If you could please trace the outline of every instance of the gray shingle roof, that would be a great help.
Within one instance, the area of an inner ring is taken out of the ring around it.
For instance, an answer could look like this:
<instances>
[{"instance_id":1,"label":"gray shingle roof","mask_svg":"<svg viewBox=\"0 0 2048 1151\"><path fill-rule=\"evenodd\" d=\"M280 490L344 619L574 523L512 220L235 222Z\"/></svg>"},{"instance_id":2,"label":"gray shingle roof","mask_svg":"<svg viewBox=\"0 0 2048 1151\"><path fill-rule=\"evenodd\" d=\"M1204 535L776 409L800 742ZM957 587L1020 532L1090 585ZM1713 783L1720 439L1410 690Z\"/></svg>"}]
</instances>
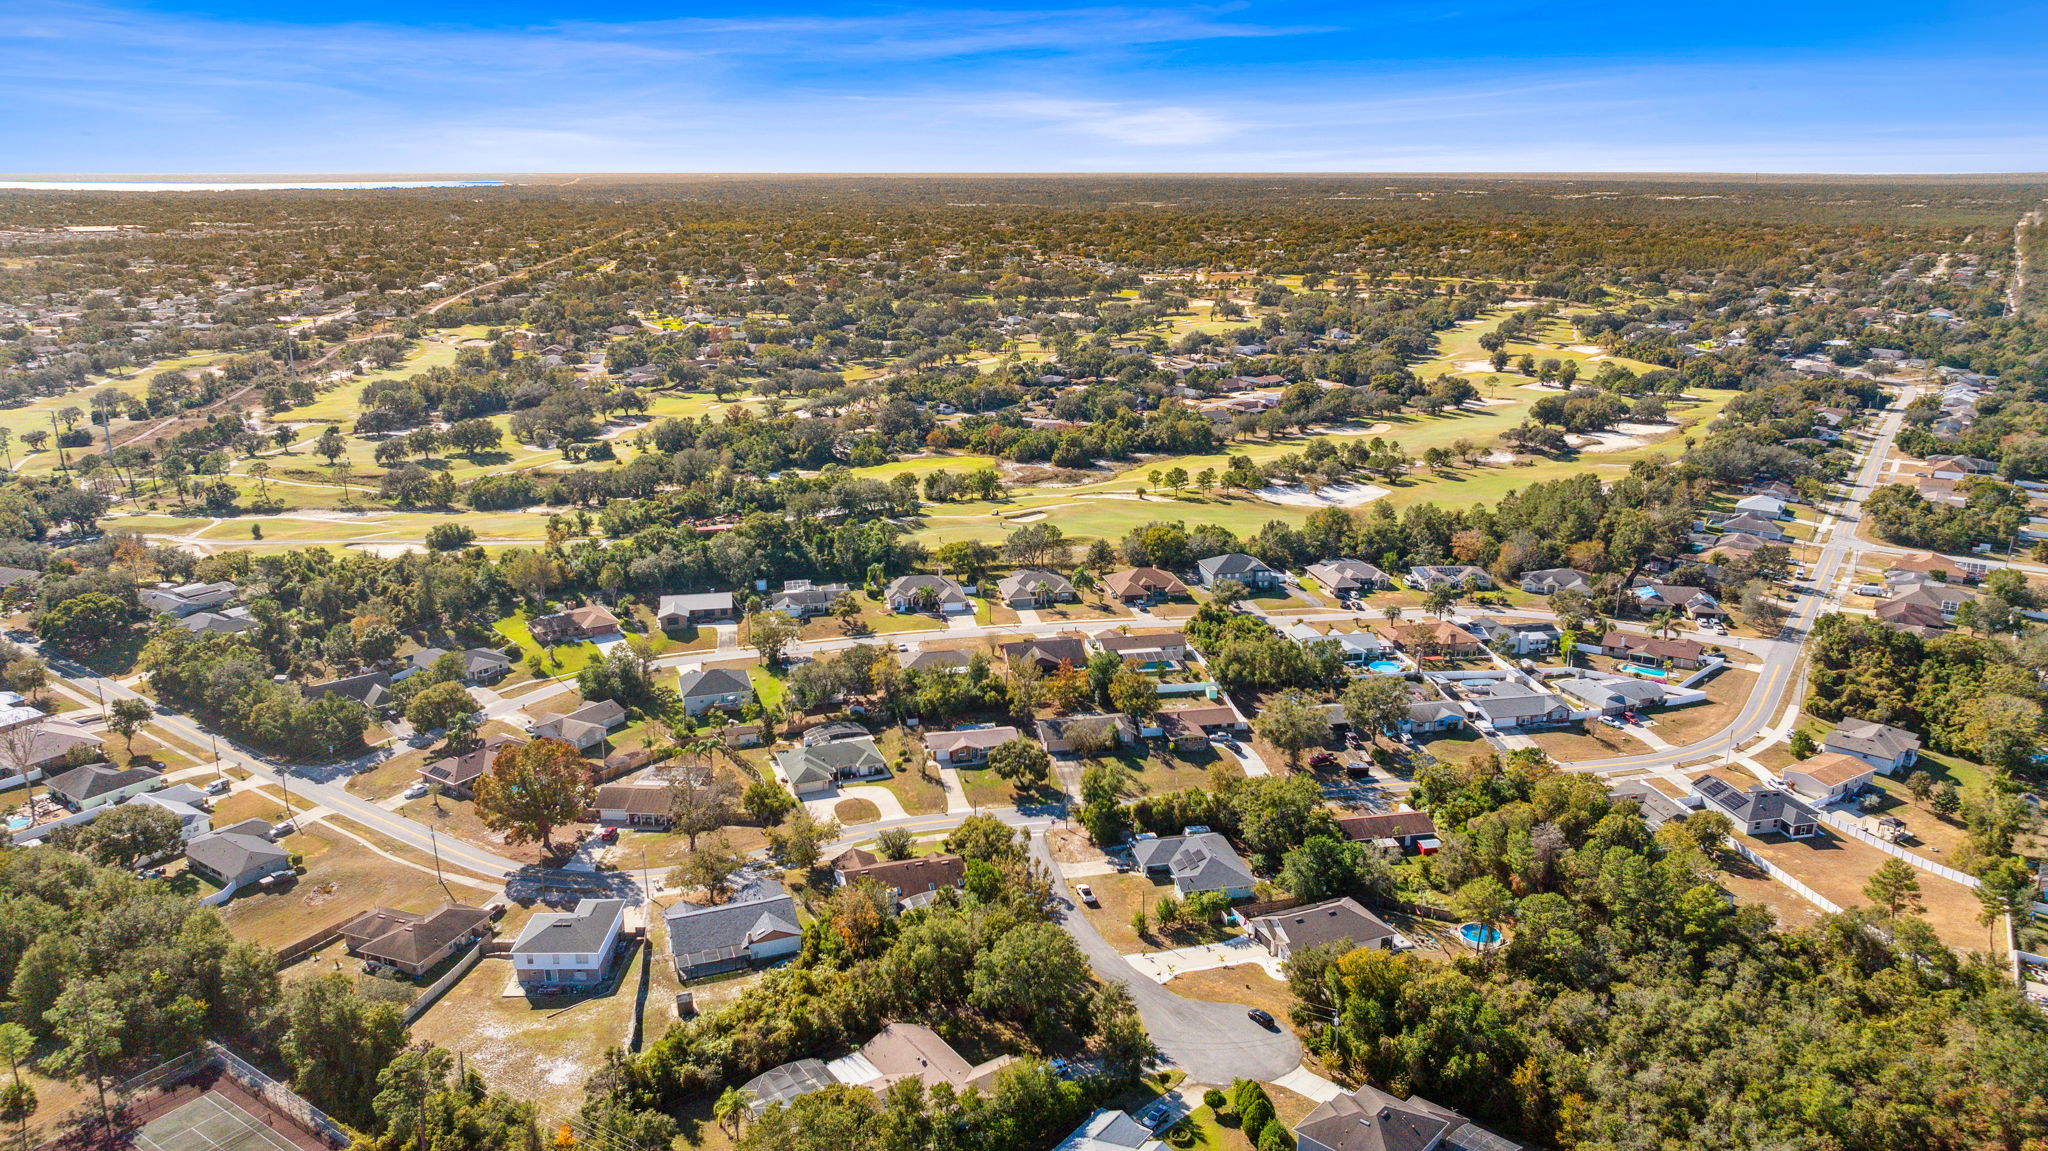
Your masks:
<instances>
[{"instance_id":1,"label":"gray shingle roof","mask_svg":"<svg viewBox=\"0 0 2048 1151\"><path fill-rule=\"evenodd\" d=\"M613 925L623 913L625 900L583 898L573 912L539 914L531 918L514 943L513 954L591 954L601 948Z\"/></svg>"},{"instance_id":2,"label":"gray shingle roof","mask_svg":"<svg viewBox=\"0 0 2048 1151\"><path fill-rule=\"evenodd\" d=\"M685 699L696 696L739 694L751 696L753 692L750 680L743 670L732 668L705 668L680 674L678 685L679 694Z\"/></svg>"}]
</instances>

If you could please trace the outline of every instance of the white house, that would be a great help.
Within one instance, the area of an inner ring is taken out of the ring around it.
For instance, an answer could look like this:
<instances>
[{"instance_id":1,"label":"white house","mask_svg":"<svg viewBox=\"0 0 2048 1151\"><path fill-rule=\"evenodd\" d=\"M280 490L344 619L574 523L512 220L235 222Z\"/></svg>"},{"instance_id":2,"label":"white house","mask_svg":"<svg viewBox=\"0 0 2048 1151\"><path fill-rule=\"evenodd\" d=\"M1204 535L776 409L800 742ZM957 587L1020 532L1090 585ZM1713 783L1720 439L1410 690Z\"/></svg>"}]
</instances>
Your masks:
<instances>
[{"instance_id":1,"label":"white house","mask_svg":"<svg viewBox=\"0 0 2048 1151\"><path fill-rule=\"evenodd\" d=\"M1822 740L1823 750L1858 757L1887 775L1916 762L1921 744L1918 736L1897 727L1852 718L1845 719Z\"/></svg>"},{"instance_id":2,"label":"white house","mask_svg":"<svg viewBox=\"0 0 2048 1151\"><path fill-rule=\"evenodd\" d=\"M1876 770L1873 765L1854 756L1833 752L1823 752L1785 768L1784 779L1802 798L1825 804L1856 794L1869 784Z\"/></svg>"},{"instance_id":3,"label":"white house","mask_svg":"<svg viewBox=\"0 0 2048 1151\"><path fill-rule=\"evenodd\" d=\"M572 912L537 914L531 918L514 943L511 952L516 978L526 986L559 984L588 985L602 982L623 925L625 900L583 898Z\"/></svg>"}]
</instances>

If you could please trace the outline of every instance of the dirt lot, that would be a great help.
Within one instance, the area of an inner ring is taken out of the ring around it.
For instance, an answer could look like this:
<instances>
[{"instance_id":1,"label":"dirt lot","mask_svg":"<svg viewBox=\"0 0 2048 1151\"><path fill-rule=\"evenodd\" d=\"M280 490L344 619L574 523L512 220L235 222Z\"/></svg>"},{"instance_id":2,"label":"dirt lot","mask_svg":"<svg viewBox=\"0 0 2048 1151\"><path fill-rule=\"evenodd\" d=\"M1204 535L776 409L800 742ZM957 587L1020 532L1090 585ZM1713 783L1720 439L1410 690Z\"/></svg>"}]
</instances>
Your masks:
<instances>
[{"instance_id":1,"label":"dirt lot","mask_svg":"<svg viewBox=\"0 0 2048 1151\"><path fill-rule=\"evenodd\" d=\"M1588 719L1576 726L1537 733L1531 736L1532 741L1553 759L1562 762L1632 754L1647 750L1649 746L1623 731L1616 730Z\"/></svg>"},{"instance_id":2,"label":"dirt lot","mask_svg":"<svg viewBox=\"0 0 2048 1151\"><path fill-rule=\"evenodd\" d=\"M501 994L513 971L508 960L486 959L412 1025L413 1037L463 1053L494 1087L538 1105L544 1118L571 1114L581 1102L583 1082L600 1063L602 1052L625 1041L638 985L638 966L630 969L619 992L591 999L505 997ZM631 962L646 963L649 952L643 947Z\"/></svg>"},{"instance_id":3,"label":"dirt lot","mask_svg":"<svg viewBox=\"0 0 2048 1151\"><path fill-rule=\"evenodd\" d=\"M453 900L475 902L487 897L483 891L464 885L438 886L432 874L388 859L332 828L316 824L281 841L285 849L304 855L305 872L292 887L282 891L241 893L221 909L224 922L238 936L276 949L379 905L421 912Z\"/></svg>"},{"instance_id":4,"label":"dirt lot","mask_svg":"<svg viewBox=\"0 0 2048 1151\"><path fill-rule=\"evenodd\" d=\"M1756 679L1755 673L1730 669L1719 673L1705 684L1708 701L1683 707L1654 711L1651 716L1658 734L1670 744L1682 745L1706 738L1733 721L1750 694Z\"/></svg>"},{"instance_id":5,"label":"dirt lot","mask_svg":"<svg viewBox=\"0 0 2048 1151\"><path fill-rule=\"evenodd\" d=\"M1823 826L1819 835L1797 840L1776 836L1760 837L1738 836L1744 844L1845 909L1870 905L1861 889L1888 855L1876 848L1842 836ZM1957 950L1983 951L1987 945L1986 928L1977 921L1980 905L1972 891L1925 872L1916 872L1926 910L1921 913L1943 941Z\"/></svg>"},{"instance_id":6,"label":"dirt lot","mask_svg":"<svg viewBox=\"0 0 2048 1151\"><path fill-rule=\"evenodd\" d=\"M1787 929L1796 929L1816 923L1823 914L1819 908L1746 861L1731 855L1724 860L1718 875L1720 886L1731 894L1738 902L1763 906L1774 914L1780 926Z\"/></svg>"}]
</instances>

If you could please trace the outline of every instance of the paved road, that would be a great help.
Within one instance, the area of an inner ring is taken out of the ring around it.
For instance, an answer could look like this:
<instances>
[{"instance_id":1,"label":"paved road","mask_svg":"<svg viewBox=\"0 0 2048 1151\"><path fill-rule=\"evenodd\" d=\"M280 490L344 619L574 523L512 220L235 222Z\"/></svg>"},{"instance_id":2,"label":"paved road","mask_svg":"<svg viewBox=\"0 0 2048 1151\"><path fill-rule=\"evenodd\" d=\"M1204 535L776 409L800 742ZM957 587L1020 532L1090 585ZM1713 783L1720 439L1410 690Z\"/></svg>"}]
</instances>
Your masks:
<instances>
[{"instance_id":1,"label":"paved road","mask_svg":"<svg viewBox=\"0 0 2048 1151\"><path fill-rule=\"evenodd\" d=\"M1271 1082L1301 1066L1302 1048L1283 1023L1276 1033L1249 1020L1246 1006L1188 999L1139 974L1100 934L1079 910L1040 833L1034 833L1031 845L1032 856L1046 868L1063 908L1055 916L1074 939L1100 978L1127 986L1148 1032L1163 1055L1185 1071L1191 1084L1224 1085L1239 1077Z\"/></svg>"}]
</instances>

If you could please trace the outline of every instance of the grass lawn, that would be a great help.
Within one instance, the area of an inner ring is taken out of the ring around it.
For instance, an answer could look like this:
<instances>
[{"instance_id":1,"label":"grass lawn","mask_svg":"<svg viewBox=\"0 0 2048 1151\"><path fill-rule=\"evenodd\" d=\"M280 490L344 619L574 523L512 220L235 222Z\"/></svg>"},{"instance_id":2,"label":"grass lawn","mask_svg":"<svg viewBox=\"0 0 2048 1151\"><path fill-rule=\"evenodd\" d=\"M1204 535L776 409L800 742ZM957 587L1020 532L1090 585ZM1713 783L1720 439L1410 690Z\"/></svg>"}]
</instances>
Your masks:
<instances>
[{"instance_id":1,"label":"grass lawn","mask_svg":"<svg viewBox=\"0 0 2048 1151\"><path fill-rule=\"evenodd\" d=\"M1197 751L1181 752L1167 747L1146 753L1126 752L1115 757L1134 777L1138 794L1150 794L1196 787L1213 789L1225 779L1240 776L1242 772L1236 760L1218 754L1213 748L1205 747Z\"/></svg>"},{"instance_id":2,"label":"grass lawn","mask_svg":"<svg viewBox=\"0 0 2048 1151\"><path fill-rule=\"evenodd\" d=\"M1417 748L1441 761L1452 763L1462 763L1474 755L1485 753L1490 747L1486 740L1471 728L1462 728L1417 740Z\"/></svg>"},{"instance_id":3,"label":"grass lawn","mask_svg":"<svg viewBox=\"0 0 2048 1151\"><path fill-rule=\"evenodd\" d=\"M1183 1121L1166 1140L1168 1146L1179 1151L1254 1151L1254 1145L1240 1128L1237 1116L1229 1112L1219 1115L1202 1105ZM1315 1101L1268 1083L1265 1089L1274 1106L1276 1119L1290 1130L1316 1108ZM1199 1095L1189 1100L1199 1103ZM1184 1130L1187 1136L1177 1135Z\"/></svg>"},{"instance_id":4,"label":"grass lawn","mask_svg":"<svg viewBox=\"0 0 2048 1151\"><path fill-rule=\"evenodd\" d=\"M880 782L897 797L907 814L917 815L942 813L946 808L946 792L936 767L930 765L921 745L909 737L904 728L892 727L883 730L877 737L877 746L892 769L890 777ZM900 753L908 751L910 758L909 767L900 766Z\"/></svg>"},{"instance_id":5,"label":"grass lawn","mask_svg":"<svg viewBox=\"0 0 2048 1151\"><path fill-rule=\"evenodd\" d=\"M638 983L638 964L647 962L651 951L643 946L636 954L618 992L593 998L502 996L502 992L513 971L509 962L496 959L482 961L455 987L411 1026L414 1038L463 1053L494 1087L537 1105L545 1116L570 1114L581 1104L583 1083L600 1064L604 1050L623 1044L631 1020Z\"/></svg>"},{"instance_id":6,"label":"grass lawn","mask_svg":"<svg viewBox=\"0 0 2048 1151\"><path fill-rule=\"evenodd\" d=\"M962 767L958 772L967 800L977 808L996 808L1048 803L1057 800L1057 790L1052 783L1022 788L1016 786L985 767Z\"/></svg>"},{"instance_id":7,"label":"grass lawn","mask_svg":"<svg viewBox=\"0 0 2048 1151\"><path fill-rule=\"evenodd\" d=\"M277 949L378 905L413 911L427 911L452 899L476 899L476 891L465 886L438 887L431 874L387 859L335 830L315 824L281 841L286 850L305 856L305 872L293 886L280 891L244 890L221 909L224 922L237 937ZM240 793L229 800L239 800L250 793Z\"/></svg>"},{"instance_id":8,"label":"grass lawn","mask_svg":"<svg viewBox=\"0 0 2048 1151\"><path fill-rule=\"evenodd\" d=\"M747 673L756 695L763 708L778 708L783 698L785 689L784 674L780 669L773 669L761 664L747 666Z\"/></svg>"},{"instance_id":9,"label":"grass lawn","mask_svg":"<svg viewBox=\"0 0 2048 1151\"><path fill-rule=\"evenodd\" d=\"M593 660L603 657L596 645L588 643L557 645L545 649L534 640L527 625L532 614L523 609L513 615L496 621L492 626L497 633L518 644L522 653L518 663L522 668L527 660L537 655L542 659L546 674L553 676L574 675Z\"/></svg>"},{"instance_id":10,"label":"grass lawn","mask_svg":"<svg viewBox=\"0 0 2048 1151\"><path fill-rule=\"evenodd\" d=\"M843 826L848 826L876 822L881 818L880 808L870 800L858 797L842 799L834 806L833 815Z\"/></svg>"},{"instance_id":11,"label":"grass lawn","mask_svg":"<svg viewBox=\"0 0 2048 1151\"><path fill-rule=\"evenodd\" d=\"M1756 680L1756 673L1731 669L1720 671L1705 685L1708 701L1681 707L1655 711L1649 716L1658 735L1671 744L1682 745L1707 738L1734 720L1749 696Z\"/></svg>"},{"instance_id":12,"label":"grass lawn","mask_svg":"<svg viewBox=\"0 0 2048 1151\"><path fill-rule=\"evenodd\" d=\"M1724 853L1718 863L1717 882L1739 902L1761 906L1771 911L1783 929L1794 930L1812 925L1822 919L1823 911L1744 859L1731 853Z\"/></svg>"},{"instance_id":13,"label":"grass lawn","mask_svg":"<svg viewBox=\"0 0 2048 1151\"><path fill-rule=\"evenodd\" d=\"M1645 750L1648 746L1624 732L1609 728L1592 720L1585 720L1573 726L1536 733L1531 736L1532 741L1553 759L1562 762L1631 754Z\"/></svg>"},{"instance_id":14,"label":"grass lawn","mask_svg":"<svg viewBox=\"0 0 2048 1151\"><path fill-rule=\"evenodd\" d=\"M1143 909L1148 917L1153 917L1160 897L1175 894L1172 885L1164 880L1156 881L1141 875L1115 873L1088 877L1085 881L1095 893L1101 906L1097 908L1082 905L1081 910L1110 944L1122 953L1133 954L1219 941L1235 934L1213 924L1167 936L1160 932L1155 923L1148 925L1148 934L1141 938L1131 925L1134 912Z\"/></svg>"},{"instance_id":15,"label":"grass lawn","mask_svg":"<svg viewBox=\"0 0 2048 1151\"><path fill-rule=\"evenodd\" d=\"M476 812L474 802L446 796L437 797L430 794L408 802L398 809L398 813L439 834L450 836L486 850L523 863L538 863L541 857L538 843L513 844L498 833L487 828ZM557 844L574 835L573 829L565 828L555 832Z\"/></svg>"}]
</instances>

